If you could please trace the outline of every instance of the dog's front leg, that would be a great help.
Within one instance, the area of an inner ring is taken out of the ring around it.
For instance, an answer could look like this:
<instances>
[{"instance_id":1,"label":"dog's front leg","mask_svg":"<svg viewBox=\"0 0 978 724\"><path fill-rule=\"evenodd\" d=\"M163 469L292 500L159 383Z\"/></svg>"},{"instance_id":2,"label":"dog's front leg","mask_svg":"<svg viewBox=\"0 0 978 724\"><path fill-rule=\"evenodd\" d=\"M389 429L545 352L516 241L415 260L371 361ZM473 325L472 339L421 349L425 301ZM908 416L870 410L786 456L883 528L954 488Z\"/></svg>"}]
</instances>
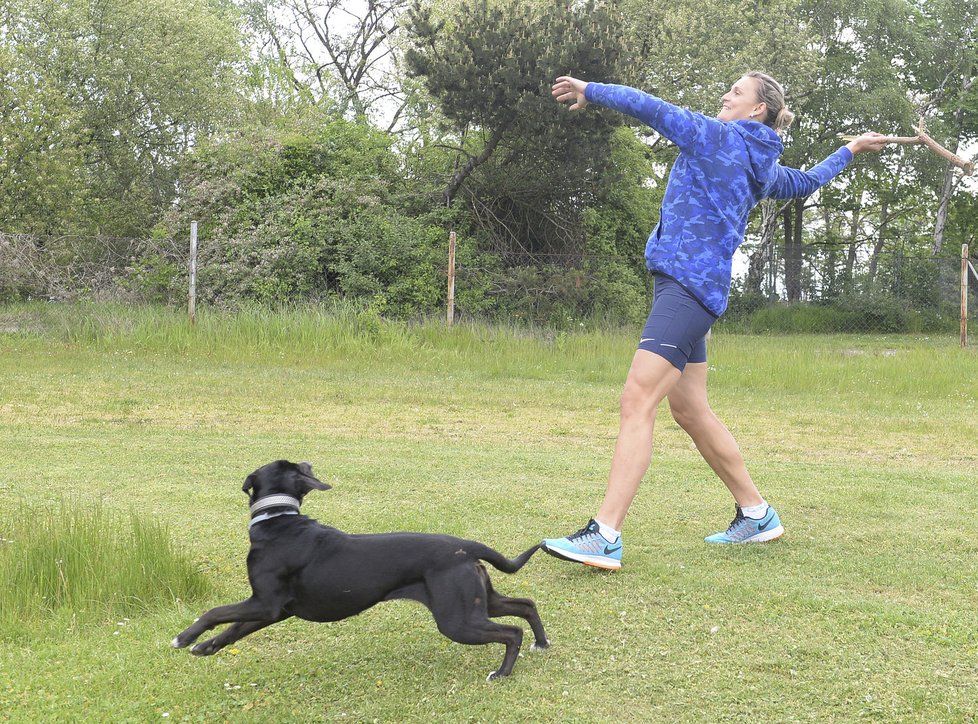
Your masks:
<instances>
[{"instance_id":1,"label":"dog's front leg","mask_svg":"<svg viewBox=\"0 0 978 724\"><path fill-rule=\"evenodd\" d=\"M268 625L281 619L281 609L273 610L254 596L239 603L216 607L206 612L189 627L178 635L172 642L173 648L183 648L191 644L202 634L220 624L236 622L253 622Z\"/></svg>"},{"instance_id":2,"label":"dog's front leg","mask_svg":"<svg viewBox=\"0 0 978 724\"><path fill-rule=\"evenodd\" d=\"M267 621L237 622L233 624L216 636L193 646L190 651L193 655L205 656L214 654L223 648L263 628L291 617L287 615L283 615L276 619Z\"/></svg>"}]
</instances>

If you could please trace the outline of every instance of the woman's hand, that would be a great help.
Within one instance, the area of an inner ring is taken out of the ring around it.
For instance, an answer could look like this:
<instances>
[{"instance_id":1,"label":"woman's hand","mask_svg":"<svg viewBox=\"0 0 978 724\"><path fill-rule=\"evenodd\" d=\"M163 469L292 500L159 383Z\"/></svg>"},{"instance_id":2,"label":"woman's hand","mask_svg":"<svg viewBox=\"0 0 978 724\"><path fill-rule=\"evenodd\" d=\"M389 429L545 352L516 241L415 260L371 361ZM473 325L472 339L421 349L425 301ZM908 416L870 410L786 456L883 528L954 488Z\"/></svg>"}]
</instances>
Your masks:
<instances>
[{"instance_id":1,"label":"woman's hand","mask_svg":"<svg viewBox=\"0 0 978 724\"><path fill-rule=\"evenodd\" d=\"M586 82L567 76L562 76L557 78L552 87L552 94L557 102L562 102L573 101L569 108L571 111L583 109L588 103L585 94Z\"/></svg>"},{"instance_id":2,"label":"woman's hand","mask_svg":"<svg viewBox=\"0 0 978 724\"><path fill-rule=\"evenodd\" d=\"M854 155L864 152L878 152L890 141L888 136L874 132L866 132L850 141L846 146Z\"/></svg>"}]
</instances>

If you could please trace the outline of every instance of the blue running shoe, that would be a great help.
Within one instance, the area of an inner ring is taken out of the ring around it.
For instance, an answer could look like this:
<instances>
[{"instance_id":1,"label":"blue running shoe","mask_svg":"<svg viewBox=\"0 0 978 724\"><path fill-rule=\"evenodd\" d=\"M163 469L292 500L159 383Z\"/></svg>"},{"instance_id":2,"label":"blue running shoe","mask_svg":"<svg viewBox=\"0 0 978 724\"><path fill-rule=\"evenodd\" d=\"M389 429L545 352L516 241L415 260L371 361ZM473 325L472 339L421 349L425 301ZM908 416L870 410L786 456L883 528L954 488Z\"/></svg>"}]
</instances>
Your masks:
<instances>
[{"instance_id":1,"label":"blue running shoe","mask_svg":"<svg viewBox=\"0 0 978 724\"><path fill-rule=\"evenodd\" d=\"M585 527L573 534L564 538L545 539L542 544L542 550L558 558L608 570L617 570L621 568L622 544L620 535L616 541L610 542L600 534L597 522L591 519Z\"/></svg>"},{"instance_id":2,"label":"blue running shoe","mask_svg":"<svg viewBox=\"0 0 978 724\"><path fill-rule=\"evenodd\" d=\"M725 532L720 532L705 538L706 543L726 544L757 543L771 541L780 537L785 532L775 509L770 506L762 519L755 519L744 516L741 508L737 504L735 517Z\"/></svg>"}]
</instances>

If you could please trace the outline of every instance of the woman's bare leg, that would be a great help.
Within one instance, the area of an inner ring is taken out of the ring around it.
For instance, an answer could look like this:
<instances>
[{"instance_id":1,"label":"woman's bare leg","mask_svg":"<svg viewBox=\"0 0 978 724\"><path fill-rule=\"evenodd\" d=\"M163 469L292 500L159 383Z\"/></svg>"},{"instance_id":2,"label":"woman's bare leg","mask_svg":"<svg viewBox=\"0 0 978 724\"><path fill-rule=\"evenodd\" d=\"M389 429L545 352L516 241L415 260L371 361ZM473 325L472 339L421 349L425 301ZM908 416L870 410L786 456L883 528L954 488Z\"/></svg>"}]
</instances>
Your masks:
<instances>
[{"instance_id":1,"label":"woman's bare leg","mask_svg":"<svg viewBox=\"0 0 978 724\"><path fill-rule=\"evenodd\" d=\"M681 379L681 373L666 359L654 353L639 348L635 353L621 397L620 426L605 497L595 519L608 526L620 530L629 507L650 464L656 410L660 402Z\"/></svg>"},{"instance_id":2,"label":"woman's bare leg","mask_svg":"<svg viewBox=\"0 0 978 724\"><path fill-rule=\"evenodd\" d=\"M707 396L707 363L691 363L686 366L681 379L668 392L668 400L673 417L690 436L706 461L728 488L738 504L742 507L760 505L763 501L747 469L738 445L726 426L716 417L709 404Z\"/></svg>"}]
</instances>

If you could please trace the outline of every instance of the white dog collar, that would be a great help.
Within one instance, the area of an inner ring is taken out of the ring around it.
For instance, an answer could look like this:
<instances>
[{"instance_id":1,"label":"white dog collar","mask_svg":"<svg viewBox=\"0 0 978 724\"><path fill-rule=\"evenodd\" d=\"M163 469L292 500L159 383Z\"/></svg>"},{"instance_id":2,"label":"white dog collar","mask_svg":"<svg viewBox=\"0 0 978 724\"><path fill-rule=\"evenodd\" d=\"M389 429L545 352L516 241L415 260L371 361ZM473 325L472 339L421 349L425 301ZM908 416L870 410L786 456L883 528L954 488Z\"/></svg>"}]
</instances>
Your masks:
<instances>
[{"instance_id":1,"label":"white dog collar","mask_svg":"<svg viewBox=\"0 0 978 724\"><path fill-rule=\"evenodd\" d=\"M272 507L283 507L287 506L295 508L297 513L300 506L300 501L294 497L282 494L272 495L260 499L250 506L250 512L254 514Z\"/></svg>"},{"instance_id":2,"label":"white dog collar","mask_svg":"<svg viewBox=\"0 0 978 724\"><path fill-rule=\"evenodd\" d=\"M249 524L249 529L258 523L272 518L287 515L296 515L299 513L300 501L294 497L282 494L263 497L250 506L250 511L253 516ZM290 507L295 509L270 513L262 513L257 515L260 511L276 507Z\"/></svg>"}]
</instances>

